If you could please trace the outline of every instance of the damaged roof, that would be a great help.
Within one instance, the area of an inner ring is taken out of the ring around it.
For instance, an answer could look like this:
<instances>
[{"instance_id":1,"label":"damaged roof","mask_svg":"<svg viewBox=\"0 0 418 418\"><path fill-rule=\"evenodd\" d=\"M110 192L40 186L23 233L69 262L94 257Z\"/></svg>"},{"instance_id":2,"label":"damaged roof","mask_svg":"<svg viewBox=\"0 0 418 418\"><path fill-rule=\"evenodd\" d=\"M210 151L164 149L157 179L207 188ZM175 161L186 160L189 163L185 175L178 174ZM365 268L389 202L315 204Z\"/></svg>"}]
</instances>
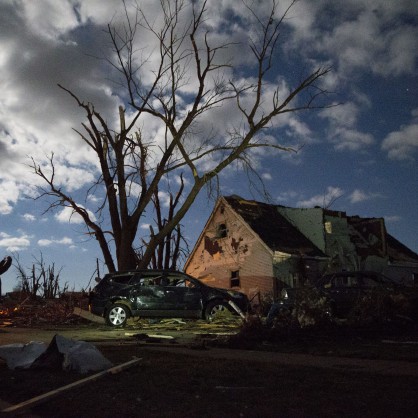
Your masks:
<instances>
[{"instance_id":1,"label":"damaged roof","mask_svg":"<svg viewBox=\"0 0 418 418\"><path fill-rule=\"evenodd\" d=\"M395 261L402 261L409 262L418 263L418 254L417 254L388 233L386 235L387 249L390 260Z\"/></svg>"},{"instance_id":2,"label":"damaged roof","mask_svg":"<svg viewBox=\"0 0 418 418\"><path fill-rule=\"evenodd\" d=\"M277 209L278 206L255 201L250 201L234 196L223 197L234 211L240 215L251 228L265 243L272 251L279 251L290 254L294 254L315 257L325 257L327 256L285 218L281 215Z\"/></svg>"}]
</instances>

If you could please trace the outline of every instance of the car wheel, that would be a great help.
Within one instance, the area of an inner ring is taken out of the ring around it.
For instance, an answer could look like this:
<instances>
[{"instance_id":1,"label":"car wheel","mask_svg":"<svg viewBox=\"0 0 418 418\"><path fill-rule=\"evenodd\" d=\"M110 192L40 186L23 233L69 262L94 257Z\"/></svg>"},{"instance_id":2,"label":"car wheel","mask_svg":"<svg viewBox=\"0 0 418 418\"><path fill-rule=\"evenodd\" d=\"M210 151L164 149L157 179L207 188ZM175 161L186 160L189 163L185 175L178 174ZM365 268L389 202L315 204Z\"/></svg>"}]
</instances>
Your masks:
<instances>
[{"instance_id":1,"label":"car wheel","mask_svg":"<svg viewBox=\"0 0 418 418\"><path fill-rule=\"evenodd\" d=\"M124 305L122 304L115 304L110 307L106 314L106 321L108 325L116 327L122 327L126 325L127 320L130 315L129 309Z\"/></svg>"},{"instance_id":2,"label":"car wheel","mask_svg":"<svg viewBox=\"0 0 418 418\"><path fill-rule=\"evenodd\" d=\"M221 314L226 312L230 312L230 310L227 303L223 301L211 301L213 302L209 302L205 310L205 319L210 322L214 320L215 318Z\"/></svg>"}]
</instances>

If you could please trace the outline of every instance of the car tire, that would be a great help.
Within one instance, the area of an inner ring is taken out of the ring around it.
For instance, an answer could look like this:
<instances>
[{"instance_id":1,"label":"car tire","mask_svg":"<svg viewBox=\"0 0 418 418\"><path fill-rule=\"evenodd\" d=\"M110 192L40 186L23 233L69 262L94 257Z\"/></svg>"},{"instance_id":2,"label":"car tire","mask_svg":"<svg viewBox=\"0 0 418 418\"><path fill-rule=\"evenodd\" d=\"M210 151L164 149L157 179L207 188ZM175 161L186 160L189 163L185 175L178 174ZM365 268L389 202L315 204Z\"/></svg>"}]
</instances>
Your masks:
<instances>
[{"instance_id":1,"label":"car tire","mask_svg":"<svg viewBox=\"0 0 418 418\"><path fill-rule=\"evenodd\" d=\"M216 317L219 314L227 311L230 312L229 306L226 302L219 300L214 300L216 301L209 302L206 307L205 312L205 318L208 322L212 322Z\"/></svg>"},{"instance_id":2,"label":"car tire","mask_svg":"<svg viewBox=\"0 0 418 418\"><path fill-rule=\"evenodd\" d=\"M107 310L106 315L106 323L111 326L116 327L124 327L126 324L128 317L129 319L130 313L128 307L122 304L114 304Z\"/></svg>"}]
</instances>

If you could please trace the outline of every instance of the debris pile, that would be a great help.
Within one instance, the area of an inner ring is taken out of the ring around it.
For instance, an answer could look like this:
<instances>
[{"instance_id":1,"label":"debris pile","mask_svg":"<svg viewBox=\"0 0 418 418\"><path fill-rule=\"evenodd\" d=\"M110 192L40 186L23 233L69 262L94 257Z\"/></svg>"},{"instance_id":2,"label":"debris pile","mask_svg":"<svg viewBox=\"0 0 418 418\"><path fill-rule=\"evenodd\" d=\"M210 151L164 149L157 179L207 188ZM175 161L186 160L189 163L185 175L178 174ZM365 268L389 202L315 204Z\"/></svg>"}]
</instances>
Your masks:
<instances>
[{"instance_id":1,"label":"debris pile","mask_svg":"<svg viewBox=\"0 0 418 418\"><path fill-rule=\"evenodd\" d=\"M84 323L85 319L73 314L74 308L77 307L87 309L88 299L86 293L76 292L67 293L58 298L51 299L34 298L18 292L16 293L8 293L0 302L0 327L13 326L22 327L45 324L52 325L75 324Z\"/></svg>"}]
</instances>

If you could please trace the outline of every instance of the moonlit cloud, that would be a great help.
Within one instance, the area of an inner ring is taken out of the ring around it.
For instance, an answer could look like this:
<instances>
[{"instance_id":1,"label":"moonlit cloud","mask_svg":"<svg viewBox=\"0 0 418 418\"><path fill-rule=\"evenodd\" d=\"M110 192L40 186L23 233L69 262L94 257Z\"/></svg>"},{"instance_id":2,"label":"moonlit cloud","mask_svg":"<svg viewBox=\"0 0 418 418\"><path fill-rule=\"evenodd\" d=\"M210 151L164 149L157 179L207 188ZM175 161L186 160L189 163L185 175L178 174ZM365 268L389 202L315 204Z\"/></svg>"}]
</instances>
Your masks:
<instances>
[{"instance_id":1,"label":"moonlit cloud","mask_svg":"<svg viewBox=\"0 0 418 418\"><path fill-rule=\"evenodd\" d=\"M18 189L13 181L5 181L0 183L0 215L6 215L12 212L13 208L13 204L17 202L19 194Z\"/></svg>"},{"instance_id":2,"label":"moonlit cloud","mask_svg":"<svg viewBox=\"0 0 418 418\"><path fill-rule=\"evenodd\" d=\"M344 192L341 188L337 187L329 186L326 190L322 195L315 195L308 199L299 201L297 205L303 207L309 208L318 206L320 207L327 208L333 202L340 197L343 196Z\"/></svg>"},{"instance_id":3,"label":"moonlit cloud","mask_svg":"<svg viewBox=\"0 0 418 418\"><path fill-rule=\"evenodd\" d=\"M283 192L278 195L277 200L280 204L285 204L290 205L293 203L289 203L299 198L299 192L295 191L290 191L286 192Z\"/></svg>"},{"instance_id":4,"label":"moonlit cloud","mask_svg":"<svg viewBox=\"0 0 418 418\"><path fill-rule=\"evenodd\" d=\"M380 197L381 197L381 193L369 193L362 191L364 190L356 189L348 196L349 201L353 204L362 202Z\"/></svg>"},{"instance_id":5,"label":"moonlit cloud","mask_svg":"<svg viewBox=\"0 0 418 418\"><path fill-rule=\"evenodd\" d=\"M30 246L30 237L24 234L19 237L15 237L8 235L10 234L0 232L0 248L4 248L7 252L11 252L20 251L26 249Z\"/></svg>"},{"instance_id":6,"label":"moonlit cloud","mask_svg":"<svg viewBox=\"0 0 418 418\"><path fill-rule=\"evenodd\" d=\"M358 151L373 145L375 141L373 136L371 134L362 132L356 128L359 114L361 110L360 106L352 102L351 102L324 110L320 113L320 117L325 118L329 121L328 140L334 144L335 151ZM364 102L363 96L358 96L360 100Z\"/></svg>"},{"instance_id":7,"label":"moonlit cloud","mask_svg":"<svg viewBox=\"0 0 418 418\"><path fill-rule=\"evenodd\" d=\"M334 148L338 151L357 151L369 146L370 146L375 142L373 136L370 134L360 132L356 130L341 128L337 128L332 135L331 142L335 143L334 144Z\"/></svg>"},{"instance_id":8,"label":"moonlit cloud","mask_svg":"<svg viewBox=\"0 0 418 418\"><path fill-rule=\"evenodd\" d=\"M52 245L63 245L73 247L73 241L71 238L67 237L64 237L60 239L42 239L38 240L38 245L42 247L48 247Z\"/></svg>"},{"instance_id":9,"label":"moonlit cloud","mask_svg":"<svg viewBox=\"0 0 418 418\"><path fill-rule=\"evenodd\" d=\"M64 208L55 215L55 218L58 222L63 223L84 224L84 222L80 215L72 210L71 208L67 207ZM89 210L87 210L88 213L92 221L96 221L96 217L95 217L94 213Z\"/></svg>"},{"instance_id":10,"label":"moonlit cloud","mask_svg":"<svg viewBox=\"0 0 418 418\"><path fill-rule=\"evenodd\" d=\"M382 145L382 150L387 152L388 158L394 160L407 160L412 162L416 160L416 156L418 153L418 118L415 116L410 125L402 126L400 130L391 133L384 138ZM416 109L411 114L416 115Z\"/></svg>"},{"instance_id":11,"label":"moonlit cloud","mask_svg":"<svg viewBox=\"0 0 418 418\"><path fill-rule=\"evenodd\" d=\"M27 221L30 222L32 222L36 220L36 217L34 215L27 213L21 216Z\"/></svg>"}]
</instances>

